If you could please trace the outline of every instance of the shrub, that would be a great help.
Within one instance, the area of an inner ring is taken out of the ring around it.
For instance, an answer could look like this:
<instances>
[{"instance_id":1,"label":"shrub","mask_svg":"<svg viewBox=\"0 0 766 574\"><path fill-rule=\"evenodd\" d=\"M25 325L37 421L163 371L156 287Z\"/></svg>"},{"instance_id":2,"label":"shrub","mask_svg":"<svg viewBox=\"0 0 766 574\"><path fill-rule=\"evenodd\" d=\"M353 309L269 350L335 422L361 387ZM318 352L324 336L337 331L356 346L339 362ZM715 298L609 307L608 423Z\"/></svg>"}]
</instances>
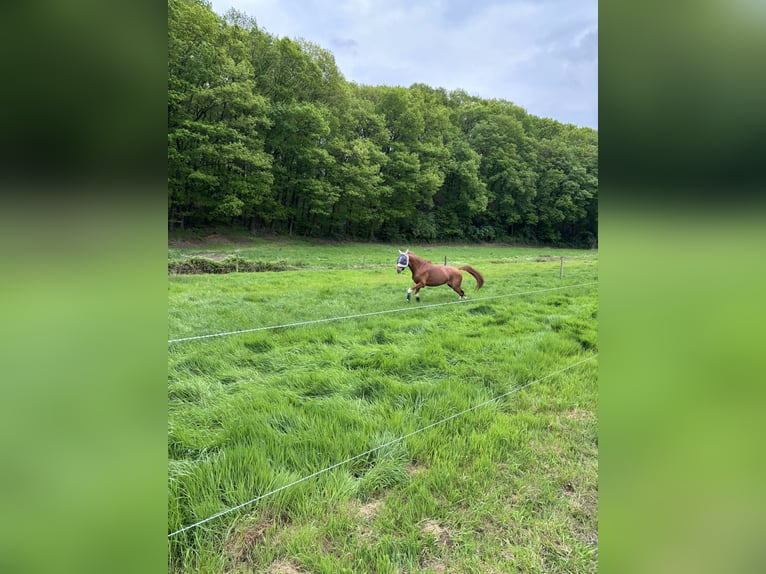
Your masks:
<instances>
[{"instance_id":1,"label":"shrub","mask_svg":"<svg viewBox=\"0 0 766 574\"><path fill-rule=\"evenodd\" d=\"M230 255L220 261L197 256L182 260L173 260L168 262L168 274L217 274L237 272L250 272L283 271L288 268L286 262L282 260L272 262L268 261L250 261L238 255Z\"/></svg>"}]
</instances>

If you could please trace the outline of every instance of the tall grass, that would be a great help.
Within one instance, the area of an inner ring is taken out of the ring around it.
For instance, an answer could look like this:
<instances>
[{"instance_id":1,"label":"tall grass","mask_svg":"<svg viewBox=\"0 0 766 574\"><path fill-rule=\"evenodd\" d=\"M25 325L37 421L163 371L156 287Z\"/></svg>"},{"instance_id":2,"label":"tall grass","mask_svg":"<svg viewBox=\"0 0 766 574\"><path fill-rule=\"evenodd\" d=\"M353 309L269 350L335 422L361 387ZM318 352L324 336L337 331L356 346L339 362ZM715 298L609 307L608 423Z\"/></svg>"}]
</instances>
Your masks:
<instances>
[{"instance_id":1,"label":"tall grass","mask_svg":"<svg viewBox=\"0 0 766 574\"><path fill-rule=\"evenodd\" d=\"M468 302L431 308L405 303L410 271L394 274L396 251L386 250L389 268L218 275L172 276L169 281L169 339L407 307L403 312L169 344L168 527L170 533L493 398L507 395L478 409L380 449L169 539L169 568L174 571L220 572L225 571L377 572L596 571L597 544L597 360L590 361L514 393L517 388L597 353L597 290L595 284L532 294L512 294L596 281L597 258L567 260L563 280L559 278L559 262L515 261L498 247L450 247L450 264L470 264L485 274L485 287L478 293L470 275L463 280ZM421 290L422 305L457 301L455 293L446 286ZM368 246L344 245L327 251L331 268Z\"/></svg>"}]
</instances>

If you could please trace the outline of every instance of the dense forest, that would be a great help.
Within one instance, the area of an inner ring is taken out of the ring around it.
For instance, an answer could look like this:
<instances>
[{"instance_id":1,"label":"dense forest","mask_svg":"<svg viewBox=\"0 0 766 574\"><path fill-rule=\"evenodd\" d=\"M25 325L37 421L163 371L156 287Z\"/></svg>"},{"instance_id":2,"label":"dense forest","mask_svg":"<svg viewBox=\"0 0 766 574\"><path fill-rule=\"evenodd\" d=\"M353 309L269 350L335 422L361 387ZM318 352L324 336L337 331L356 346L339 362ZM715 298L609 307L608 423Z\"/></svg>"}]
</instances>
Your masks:
<instances>
[{"instance_id":1,"label":"dense forest","mask_svg":"<svg viewBox=\"0 0 766 574\"><path fill-rule=\"evenodd\" d=\"M338 239L375 240L443 240L532 242L592 247L597 243L598 131L530 115L522 108L504 100L490 100L420 84L404 87L358 85L345 79L330 52L304 39L278 38L257 27L256 19L233 9L219 17L205 0L168 0L168 221L170 230L216 225L249 227L253 231Z\"/></svg>"}]
</instances>

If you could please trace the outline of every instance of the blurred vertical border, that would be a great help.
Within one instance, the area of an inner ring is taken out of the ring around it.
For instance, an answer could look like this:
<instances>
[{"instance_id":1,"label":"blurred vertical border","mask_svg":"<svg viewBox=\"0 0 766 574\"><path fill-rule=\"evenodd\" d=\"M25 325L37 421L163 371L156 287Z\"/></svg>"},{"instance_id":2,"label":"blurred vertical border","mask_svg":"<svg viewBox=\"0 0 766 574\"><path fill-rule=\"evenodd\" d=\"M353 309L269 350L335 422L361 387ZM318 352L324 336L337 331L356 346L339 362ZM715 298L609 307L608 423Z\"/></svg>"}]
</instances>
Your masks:
<instances>
[{"instance_id":1,"label":"blurred vertical border","mask_svg":"<svg viewBox=\"0 0 766 574\"><path fill-rule=\"evenodd\" d=\"M10 4L4 8L0 55L4 77L0 98L0 233L2 252L0 279L0 362L1 368L0 435L2 470L0 477L0 572L153 572L166 570L166 213L166 5L146 2L98 2L91 0L49 1Z\"/></svg>"},{"instance_id":2,"label":"blurred vertical border","mask_svg":"<svg viewBox=\"0 0 766 574\"><path fill-rule=\"evenodd\" d=\"M600 1L600 231L600 395L599 572L705 573L710 572L761 572L766 561L766 551L759 540L766 529L763 476L765 338L766 249L765 190L766 77L762 60L766 50L766 3L755 0L682 0L675 3Z\"/></svg>"}]
</instances>

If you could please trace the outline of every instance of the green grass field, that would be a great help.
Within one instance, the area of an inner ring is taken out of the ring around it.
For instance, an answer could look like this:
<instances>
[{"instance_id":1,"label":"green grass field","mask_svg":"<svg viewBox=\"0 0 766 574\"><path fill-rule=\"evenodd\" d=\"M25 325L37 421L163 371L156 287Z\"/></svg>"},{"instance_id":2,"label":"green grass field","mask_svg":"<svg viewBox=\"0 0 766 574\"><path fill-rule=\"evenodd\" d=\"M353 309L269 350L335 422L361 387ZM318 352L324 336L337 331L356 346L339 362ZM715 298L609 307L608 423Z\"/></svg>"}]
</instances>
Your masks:
<instances>
[{"instance_id":1,"label":"green grass field","mask_svg":"<svg viewBox=\"0 0 766 574\"><path fill-rule=\"evenodd\" d=\"M282 238L277 240L247 236L220 236L213 234L203 241L192 239L176 238L167 252L169 260L180 260L195 256L209 257L219 260L228 255L235 255L251 260L277 261L295 269L308 268L356 268L391 267L398 249L414 248L410 245L395 246L377 243L328 242ZM558 248L532 248L489 245L481 247L449 244L418 246L415 250L418 254L436 263L443 264L446 256L448 265L465 264L468 257L472 263L497 262L514 263L530 258L551 258L565 256L579 256L596 252Z\"/></svg>"},{"instance_id":2,"label":"green grass field","mask_svg":"<svg viewBox=\"0 0 766 574\"><path fill-rule=\"evenodd\" d=\"M169 538L170 572L595 572L597 568L597 376L598 258L596 252L487 246L408 247L434 262L474 266L485 275L485 287L476 292L474 279L465 273L463 286L469 298L463 302L446 286L421 290L421 304L404 301L411 273L395 274L396 246L256 240L251 247L243 243L173 248L172 257L241 250L245 257L291 261L307 269L274 273L169 276L169 339L398 310L394 312L168 344L168 533L173 532L356 456L351 461ZM579 254L565 262L562 280L559 261L537 260ZM445 418L489 401L484 405L441 423Z\"/></svg>"}]
</instances>

